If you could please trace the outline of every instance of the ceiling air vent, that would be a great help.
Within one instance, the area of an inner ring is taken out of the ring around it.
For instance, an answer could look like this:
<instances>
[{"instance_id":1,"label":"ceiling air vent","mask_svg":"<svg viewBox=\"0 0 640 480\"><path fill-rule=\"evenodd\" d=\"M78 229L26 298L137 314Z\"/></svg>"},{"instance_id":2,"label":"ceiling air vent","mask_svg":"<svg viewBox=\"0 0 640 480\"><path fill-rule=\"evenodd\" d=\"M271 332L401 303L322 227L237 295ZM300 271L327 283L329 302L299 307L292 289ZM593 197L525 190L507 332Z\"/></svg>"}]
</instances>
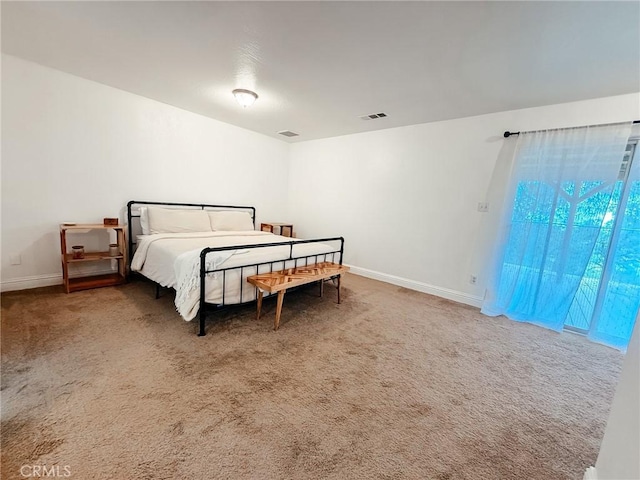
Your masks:
<instances>
[{"instance_id":1,"label":"ceiling air vent","mask_svg":"<svg viewBox=\"0 0 640 480\"><path fill-rule=\"evenodd\" d=\"M374 113L376 114L372 114L364 115L360 116L359 118L366 121L374 119L383 118L388 116L384 113Z\"/></svg>"},{"instance_id":2,"label":"ceiling air vent","mask_svg":"<svg viewBox=\"0 0 640 480\"><path fill-rule=\"evenodd\" d=\"M299 136L299 134L288 130L282 130L284 131L279 131L278 134L288 137L292 137Z\"/></svg>"}]
</instances>

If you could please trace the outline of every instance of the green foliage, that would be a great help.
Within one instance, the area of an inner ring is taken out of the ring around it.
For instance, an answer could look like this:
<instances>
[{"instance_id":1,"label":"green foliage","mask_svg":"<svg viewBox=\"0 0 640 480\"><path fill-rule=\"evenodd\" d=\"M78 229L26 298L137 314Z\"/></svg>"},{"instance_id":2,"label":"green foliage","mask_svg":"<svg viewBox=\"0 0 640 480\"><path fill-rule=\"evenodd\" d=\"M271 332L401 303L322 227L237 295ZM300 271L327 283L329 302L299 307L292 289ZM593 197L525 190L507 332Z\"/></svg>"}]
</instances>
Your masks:
<instances>
[{"instance_id":1,"label":"green foliage","mask_svg":"<svg viewBox=\"0 0 640 480\"><path fill-rule=\"evenodd\" d=\"M510 263L539 268L543 262L543 269L562 274L568 274L600 278L604 267L617 220L622 222L617 240L614 246L613 271L619 282L640 283L640 180L628 184L629 192L623 212L618 212L623 196L623 182L607 185L598 181L580 182L579 187L573 182L565 182L559 186L539 181L523 181L518 186L512 214L512 225L505 260Z\"/></svg>"}]
</instances>

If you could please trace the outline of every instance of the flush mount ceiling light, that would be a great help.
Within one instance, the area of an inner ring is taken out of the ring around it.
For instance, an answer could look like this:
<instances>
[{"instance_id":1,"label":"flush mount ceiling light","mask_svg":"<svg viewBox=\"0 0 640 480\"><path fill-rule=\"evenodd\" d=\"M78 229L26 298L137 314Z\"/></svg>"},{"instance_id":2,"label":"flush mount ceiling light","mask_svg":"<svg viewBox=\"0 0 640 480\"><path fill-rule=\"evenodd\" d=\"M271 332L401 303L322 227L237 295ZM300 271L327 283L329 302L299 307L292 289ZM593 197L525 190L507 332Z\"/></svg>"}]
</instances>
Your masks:
<instances>
[{"instance_id":1,"label":"flush mount ceiling light","mask_svg":"<svg viewBox=\"0 0 640 480\"><path fill-rule=\"evenodd\" d=\"M258 97L256 93L252 91L244 89L236 89L232 92L235 97L237 102L242 106L246 108L247 107L252 105Z\"/></svg>"}]
</instances>

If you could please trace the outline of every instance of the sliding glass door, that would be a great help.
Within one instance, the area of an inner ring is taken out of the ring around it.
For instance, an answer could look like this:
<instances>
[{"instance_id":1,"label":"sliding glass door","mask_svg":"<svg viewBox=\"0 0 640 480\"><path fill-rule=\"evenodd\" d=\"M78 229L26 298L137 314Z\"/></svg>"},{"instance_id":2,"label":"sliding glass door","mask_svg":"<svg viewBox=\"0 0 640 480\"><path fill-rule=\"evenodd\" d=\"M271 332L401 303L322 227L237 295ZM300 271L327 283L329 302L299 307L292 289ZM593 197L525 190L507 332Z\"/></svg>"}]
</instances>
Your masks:
<instances>
[{"instance_id":1,"label":"sliding glass door","mask_svg":"<svg viewBox=\"0 0 640 480\"><path fill-rule=\"evenodd\" d=\"M565 328L586 333L593 339L624 349L630 337L640 303L640 167L636 158L637 142L632 142L627 145L619 177L608 203L599 236L588 265L570 309L565 324Z\"/></svg>"},{"instance_id":2,"label":"sliding glass door","mask_svg":"<svg viewBox=\"0 0 640 480\"><path fill-rule=\"evenodd\" d=\"M536 132L529 132L519 137L507 197L511 202L505 211L499 236L496 262L482 311L489 315L505 315L514 320L533 323L555 330L569 329L587 334L591 339L622 349L628 344L640 303L640 163L637 142L629 142L630 125L616 125Z\"/></svg>"}]
</instances>

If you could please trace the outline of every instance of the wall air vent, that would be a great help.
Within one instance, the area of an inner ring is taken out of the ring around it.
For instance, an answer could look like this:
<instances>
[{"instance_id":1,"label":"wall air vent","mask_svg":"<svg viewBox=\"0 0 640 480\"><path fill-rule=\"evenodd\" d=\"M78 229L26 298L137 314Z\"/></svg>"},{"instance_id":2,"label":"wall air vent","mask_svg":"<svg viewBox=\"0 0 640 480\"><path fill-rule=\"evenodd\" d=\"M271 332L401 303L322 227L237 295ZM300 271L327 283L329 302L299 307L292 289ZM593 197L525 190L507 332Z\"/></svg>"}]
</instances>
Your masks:
<instances>
[{"instance_id":1,"label":"wall air vent","mask_svg":"<svg viewBox=\"0 0 640 480\"><path fill-rule=\"evenodd\" d=\"M376 114L372 114L364 115L360 116L359 118L366 121L374 119L383 118L388 116L384 113L374 113Z\"/></svg>"},{"instance_id":2,"label":"wall air vent","mask_svg":"<svg viewBox=\"0 0 640 480\"><path fill-rule=\"evenodd\" d=\"M299 134L288 130L285 130L277 132L279 134L288 137L292 137L299 136Z\"/></svg>"}]
</instances>

